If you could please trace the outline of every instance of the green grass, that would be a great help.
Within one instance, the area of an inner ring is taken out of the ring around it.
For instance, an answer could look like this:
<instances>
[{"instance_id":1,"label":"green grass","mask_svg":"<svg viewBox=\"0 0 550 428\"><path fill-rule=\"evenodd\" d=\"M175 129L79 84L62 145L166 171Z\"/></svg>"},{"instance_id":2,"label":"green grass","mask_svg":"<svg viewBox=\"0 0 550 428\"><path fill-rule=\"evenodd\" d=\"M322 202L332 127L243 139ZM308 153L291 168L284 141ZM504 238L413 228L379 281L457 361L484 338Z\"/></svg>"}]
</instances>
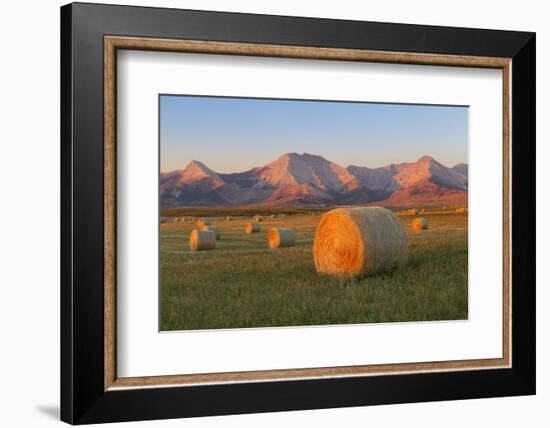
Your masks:
<instances>
[{"instance_id":1,"label":"green grass","mask_svg":"<svg viewBox=\"0 0 550 428\"><path fill-rule=\"evenodd\" d=\"M315 229L320 217L300 214L263 221L261 233L250 235L244 233L245 218L239 218L229 222L214 218L212 222L220 227L222 237L214 251L190 252L188 246L188 237L193 225L189 223L167 223L160 226L160 296L161 330L205 329L357 323L392 322L467 319L467 291L467 214L434 212L424 214L430 225L429 231L412 232L409 225L413 217L400 216L409 234L409 260L406 267L362 279L341 279L317 274L313 265L312 247ZM297 240L296 246L272 251L266 247L265 238L269 226L284 226L295 228Z\"/></svg>"}]
</instances>

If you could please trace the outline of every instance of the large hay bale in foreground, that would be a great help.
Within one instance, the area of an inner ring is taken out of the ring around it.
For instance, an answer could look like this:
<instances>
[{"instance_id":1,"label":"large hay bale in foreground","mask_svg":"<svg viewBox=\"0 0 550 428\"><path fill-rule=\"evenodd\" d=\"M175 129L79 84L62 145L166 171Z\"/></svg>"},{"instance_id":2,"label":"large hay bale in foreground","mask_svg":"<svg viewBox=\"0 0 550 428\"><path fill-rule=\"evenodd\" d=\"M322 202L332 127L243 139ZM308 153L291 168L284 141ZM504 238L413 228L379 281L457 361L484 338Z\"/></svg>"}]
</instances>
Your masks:
<instances>
[{"instance_id":1,"label":"large hay bale in foreground","mask_svg":"<svg viewBox=\"0 0 550 428\"><path fill-rule=\"evenodd\" d=\"M412 221L412 225L411 225L413 230L424 230L428 229L428 223L427 219L423 218L417 218Z\"/></svg>"},{"instance_id":2,"label":"large hay bale in foreground","mask_svg":"<svg viewBox=\"0 0 550 428\"><path fill-rule=\"evenodd\" d=\"M316 272L337 275L364 276L404 265L407 261L408 249L407 235L400 221L390 210L380 207L357 207L355 208L341 208L332 210L322 216L316 231L313 252Z\"/></svg>"},{"instance_id":3,"label":"large hay bale in foreground","mask_svg":"<svg viewBox=\"0 0 550 428\"><path fill-rule=\"evenodd\" d=\"M250 222L245 225L245 231L247 234L256 233L260 232L260 225L256 223L252 222Z\"/></svg>"},{"instance_id":4,"label":"large hay bale in foreground","mask_svg":"<svg viewBox=\"0 0 550 428\"><path fill-rule=\"evenodd\" d=\"M295 237L293 229L289 228L272 228L268 231L267 238L267 243L269 248L277 248L290 247L295 245Z\"/></svg>"},{"instance_id":5,"label":"large hay bale in foreground","mask_svg":"<svg viewBox=\"0 0 550 428\"><path fill-rule=\"evenodd\" d=\"M210 221L205 219L198 219L196 223L198 227L202 229L204 226L208 226L210 225Z\"/></svg>"},{"instance_id":6,"label":"large hay bale in foreground","mask_svg":"<svg viewBox=\"0 0 550 428\"><path fill-rule=\"evenodd\" d=\"M216 237L214 231L208 230L200 230L194 229L191 233L189 239L189 244L190 250L194 251L207 250L211 250L215 249L216 243Z\"/></svg>"},{"instance_id":7,"label":"large hay bale in foreground","mask_svg":"<svg viewBox=\"0 0 550 428\"><path fill-rule=\"evenodd\" d=\"M214 232L216 240L220 240L221 238L221 234L219 228L215 226L211 225L206 225L200 228L202 229L199 229L203 231L207 231L209 230Z\"/></svg>"}]
</instances>

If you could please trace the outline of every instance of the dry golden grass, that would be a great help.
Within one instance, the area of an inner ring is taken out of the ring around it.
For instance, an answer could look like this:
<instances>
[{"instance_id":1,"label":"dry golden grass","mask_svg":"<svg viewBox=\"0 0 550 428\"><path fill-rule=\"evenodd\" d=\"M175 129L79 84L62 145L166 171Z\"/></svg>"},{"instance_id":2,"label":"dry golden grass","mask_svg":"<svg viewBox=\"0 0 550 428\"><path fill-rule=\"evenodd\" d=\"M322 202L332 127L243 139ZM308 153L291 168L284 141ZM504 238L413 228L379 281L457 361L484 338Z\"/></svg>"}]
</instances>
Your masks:
<instances>
[{"instance_id":1,"label":"dry golden grass","mask_svg":"<svg viewBox=\"0 0 550 428\"><path fill-rule=\"evenodd\" d=\"M295 238L294 231L290 228L284 228L278 227L269 229L267 236L267 243L269 248L280 248L291 247L295 245ZM275 218L274 216L270 218Z\"/></svg>"},{"instance_id":2,"label":"dry golden grass","mask_svg":"<svg viewBox=\"0 0 550 428\"><path fill-rule=\"evenodd\" d=\"M160 227L160 330L204 329L390 322L468 319L468 216L464 213L456 213L453 206L446 211L431 209L422 214L429 222L430 228L421 233L413 232L410 215L398 216L408 236L409 244L409 259L404 267L358 279L319 275L315 269L312 250L315 231L322 213L312 216L310 211L292 213L288 210L285 217L265 218L265 232L245 234L245 224L250 221L251 214L238 211L213 212L211 217L206 209L201 209L201 213L182 211L176 215L207 218L220 228L224 239L217 241L215 251L191 251L186 243L195 224L188 222L175 223L169 218L163 218ZM271 228L293 228L295 235L295 246L273 251L266 246L267 231ZM232 222L222 222L226 215L232 215Z\"/></svg>"},{"instance_id":3,"label":"dry golden grass","mask_svg":"<svg viewBox=\"0 0 550 428\"><path fill-rule=\"evenodd\" d=\"M417 218L413 220L411 226L413 230L417 230L417 231L421 230L425 230L428 229L428 221L425 219L427 218Z\"/></svg>"},{"instance_id":4,"label":"dry golden grass","mask_svg":"<svg viewBox=\"0 0 550 428\"><path fill-rule=\"evenodd\" d=\"M221 234L220 230L217 226L211 225L205 225L201 227L200 230L206 231L210 231L214 232L216 241L221 239Z\"/></svg>"},{"instance_id":5,"label":"dry golden grass","mask_svg":"<svg viewBox=\"0 0 550 428\"><path fill-rule=\"evenodd\" d=\"M247 222L245 226L245 232L248 234L256 233L260 232L260 225L256 223L252 222Z\"/></svg>"},{"instance_id":6,"label":"dry golden grass","mask_svg":"<svg viewBox=\"0 0 550 428\"><path fill-rule=\"evenodd\" d=\"M352 208L338 208L324 214L317 228L313 249L313 254L317 272L335 275L364 276L404 265L407 259L408 249L407 236L401 223L396 216L390 210L380 207L356 207Z\"/></svg>"},{"instance_id":7,"label":"dry golden grass","mask_svg":"<svg viewBox=\"0 0 550 428\"><path fill-rule=\"evenodd\" d=\"M216 237L214 232L209 230L201 230L193 229L189 236L189 244L190 250L194 251L209 250L214 250L216 246Z\"/></svg>"},{"instance_id":8,"label":"dry golden grass","mask_svg":"<svg viewBox=\"0 0 550 428\"><path fill-rule=\"evenodd\" d=\"M210 225L210 221L206 219L200 219L196 221L196 225L201 229L206 226L208 226Z\"/></svg>"}]
</instances>

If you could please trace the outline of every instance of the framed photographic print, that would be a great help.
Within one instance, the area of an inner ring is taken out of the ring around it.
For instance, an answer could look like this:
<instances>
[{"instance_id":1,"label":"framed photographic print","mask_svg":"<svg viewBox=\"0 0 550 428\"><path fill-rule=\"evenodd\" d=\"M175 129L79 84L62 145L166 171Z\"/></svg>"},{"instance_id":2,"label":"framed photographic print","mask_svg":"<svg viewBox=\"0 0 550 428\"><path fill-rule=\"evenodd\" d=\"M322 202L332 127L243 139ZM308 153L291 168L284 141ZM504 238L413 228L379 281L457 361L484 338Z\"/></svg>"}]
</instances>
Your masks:
<instances>
[{"instance_id":1,"label":"framed photographic print","mask_svg":"<svg viewBox=\"0 0 550 428\"><path fill-rule=\"evenodd\" d=\"M61 8L62 246L61 356L62 420L75 424L535 394L535 35L531 33L75 3Z\"/></svg>"}]
</instances>

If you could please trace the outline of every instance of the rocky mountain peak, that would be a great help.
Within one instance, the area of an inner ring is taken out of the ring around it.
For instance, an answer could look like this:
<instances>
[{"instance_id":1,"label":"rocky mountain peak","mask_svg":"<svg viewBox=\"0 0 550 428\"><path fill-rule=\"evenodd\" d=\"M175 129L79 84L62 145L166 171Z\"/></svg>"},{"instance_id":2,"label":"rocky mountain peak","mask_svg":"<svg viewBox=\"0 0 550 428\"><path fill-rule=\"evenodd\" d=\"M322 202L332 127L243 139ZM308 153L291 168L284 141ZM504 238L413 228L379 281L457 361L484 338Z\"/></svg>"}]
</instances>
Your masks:
<instances>
[{"instance_id":1,"label":"rocky mountain peak","mask_svg":"<svg viewBox=\"0 0 550 428\"><path fill-rule=\"evenodd\" d=\"M467 200L467 164L462 164L449 168L427 155L421 157L416 162L392 164L377 168L351 166L345 168L316 154L293 152L284 154L268 164L239 173L219 174L197 160L193 160L182 170L161 174L161 206L198 206L221 205L272 204L352 205L373 203L414 203L415 199L421 198L422 203L446 200Z\"/></svg>"}]
</instances>

